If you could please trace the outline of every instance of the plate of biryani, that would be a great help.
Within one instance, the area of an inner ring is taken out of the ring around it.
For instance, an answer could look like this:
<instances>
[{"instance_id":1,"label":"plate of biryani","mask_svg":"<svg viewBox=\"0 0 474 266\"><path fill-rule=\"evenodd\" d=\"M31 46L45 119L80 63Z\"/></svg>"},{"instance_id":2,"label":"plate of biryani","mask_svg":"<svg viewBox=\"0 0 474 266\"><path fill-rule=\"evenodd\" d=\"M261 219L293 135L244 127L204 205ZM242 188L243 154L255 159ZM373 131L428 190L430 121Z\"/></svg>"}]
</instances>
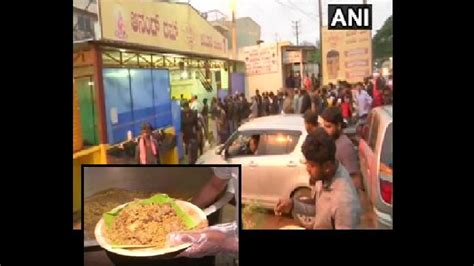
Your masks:
<instances>
[{"instance_id":1,"label":"plate of biryani","mask_svg":"<svg viewBox=\"0 0 474 266\"><path fill-rule=\"evenodd\" d=\"M203 211L198 207L188 202L180 200L174 199L165 194L158 194L146 199L138 199L118 206L104 214L96 226L94 231L96 240L100 246L108 251L121 255L128 256L141 257L158 256L181 251L189 247L192 244L187 243L175 246L171 246L167 241L167 234L174 232L190 231L204 228L208 226L207 218Z\"/></svg>"}]
</instances>

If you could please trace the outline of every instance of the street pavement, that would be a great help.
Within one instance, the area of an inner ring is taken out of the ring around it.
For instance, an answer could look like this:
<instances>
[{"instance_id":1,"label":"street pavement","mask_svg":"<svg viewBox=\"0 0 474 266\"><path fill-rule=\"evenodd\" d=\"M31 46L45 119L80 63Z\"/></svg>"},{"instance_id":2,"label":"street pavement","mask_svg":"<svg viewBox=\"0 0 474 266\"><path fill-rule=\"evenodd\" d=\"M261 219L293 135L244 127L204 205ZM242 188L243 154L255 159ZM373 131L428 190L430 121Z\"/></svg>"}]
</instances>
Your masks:
<instances>
[{"instance_id":1,"label":"street pavement","mask_svg":"<svg viewBox=\"0 0 474 266\"><path fill-rule=\"evenodd\" d=\"M276 216L272 210L258 210L260 211L253 212L246 218L253 222L252 223L254 226L250 229L279 229L285 226L293 225L300 226L290 215ZM361 202L362 210L360 225L358 229L376 229L375 220L375 214L371 205L367 198L365 193L359 196Z\"/></svg>"}]
</instances>

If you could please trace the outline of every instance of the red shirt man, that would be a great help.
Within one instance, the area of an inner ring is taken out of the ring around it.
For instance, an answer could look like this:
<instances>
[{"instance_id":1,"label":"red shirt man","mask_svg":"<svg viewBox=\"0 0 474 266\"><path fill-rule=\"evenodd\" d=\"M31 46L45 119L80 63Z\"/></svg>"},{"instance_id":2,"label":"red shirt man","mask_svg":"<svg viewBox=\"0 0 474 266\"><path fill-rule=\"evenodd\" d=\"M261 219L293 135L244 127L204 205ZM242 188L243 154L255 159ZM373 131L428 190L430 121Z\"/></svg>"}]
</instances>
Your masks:
<instances>
[{"instance_id":1,"label":"red shirt man","mask_svg":"<svg viewBox=\"0 0 474 266\"><path fill-rule=\"evenodd\" d=\"M307 73L304 80L304 86L307 92L309 93L311 90L312 86L312 82Z\"/></svg>"}]
</instances>

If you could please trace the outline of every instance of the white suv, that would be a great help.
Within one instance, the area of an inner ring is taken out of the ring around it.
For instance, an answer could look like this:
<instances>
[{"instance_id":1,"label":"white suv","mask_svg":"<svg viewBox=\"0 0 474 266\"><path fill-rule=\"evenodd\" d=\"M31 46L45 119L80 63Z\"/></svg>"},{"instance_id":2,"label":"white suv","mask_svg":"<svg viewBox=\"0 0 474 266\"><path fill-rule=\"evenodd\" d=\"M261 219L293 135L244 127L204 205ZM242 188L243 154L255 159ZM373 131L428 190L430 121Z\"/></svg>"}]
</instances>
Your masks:
<instances>
[{"instance_id":1,"label":"white suv","mask_svg":"<svg viewBox=\"0 0 474 266\"><path fill-rule=\"evenodd\" d=\"M308 182L309 176L306 170L305 161L301 148L307 134L302 115L280 115L268 116L254 119L244 124L222 145L204 154L197 160L197 164L242 164L242 203L258 202L264 208L274 208L279 199L294 197L299 200L303 197L310 198L311 190ZM249 140L256 135L260 136L256 153L252 153L249 148ZM296 220L303 224L312 222L310 217L296 216Z\"/></svg>"}]
</instances>

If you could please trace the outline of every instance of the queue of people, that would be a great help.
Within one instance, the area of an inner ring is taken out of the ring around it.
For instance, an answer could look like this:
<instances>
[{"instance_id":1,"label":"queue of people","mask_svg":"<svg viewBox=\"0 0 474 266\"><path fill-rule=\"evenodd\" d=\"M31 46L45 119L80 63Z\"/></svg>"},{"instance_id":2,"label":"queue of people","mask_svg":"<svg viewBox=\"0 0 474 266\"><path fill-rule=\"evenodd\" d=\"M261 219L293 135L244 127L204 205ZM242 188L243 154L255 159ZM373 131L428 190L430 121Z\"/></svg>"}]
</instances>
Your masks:
<instances>
[{"instance_id":1,"label":"queue of people","mask_svg":"<svg viewBox=\"0 0 474 266\"><path fill-rule=\"evenodd\" d=\"M275 215L280 215L290 213L302 214L310 217L314 217L314 221L309 229L356 229L360 223L361 207L358 195L349 173L346 168L336 157L337 150L338 148L334 139L322 127L318 127L307 135L302 148L302 152L306 160L306 168L309 175L309 183L313 188L313 199L310 203L294 199L280 199L274 209Z\"/></svg>"},{"instance_id":2,"label":"queue of people","mask_svg":"<svg viewBox=\"0 0 474 266\"><path fill-rule=\"evenodd\" d=\"M190 101L182 100L181 126L183 141L189 164L194 164L199 156L203 154L205 145L216 144L223 144L227 139L251 114L251 106L243 94L235 94L237 95L227 97L222 100L215 97L212 98L210 105L208 105L208 99L203 99L202 104L198 102L198 96L192 96Z\"/></svg>"},{"instance_id":3,"label":"queue of people","mask_svg":"<svg viewBox=\"0 0 474 266\"><path fill-rule=\"evenodd\" d=\"M312 188L312 198L309 202L296 199L280 199L274 209L275 215L290 214L288 213L303 215L314 218L313 222L309 229L355 229L359 228L362 210L360 197L364 197L363 191L362 180L356 151L352 143L343 132L344 124L341 108L334 106L325 109L321 115L322 121L319 121L319 115L313 110L307 110L303 116L306 130L308 134L302 146L302 152L306 161L306 168L309 175L309 184Z\"/></svg>"},{"instance_id":4,"label":"queue of people","mask_svg":"<svg viewBox=\"0 0 474 266\"><path fill-rule=\"evenodd\" d=\"M337 87L332 84L319 90L313 90L311 97L311 109L307 109L307 104L304 99L307 94L304 90L297 90L292 100L296 110L305 111L303 116L306 130L308 134L302 147L302 152L306 160L306 166L309 177L309 183L312 188L312 198L309 202L296 199L280 199L273 210L277 216L286 213L300 214L314 218L310 229L355 229L359 228L362 211L361 200L365 197L357 154L353 144L343 130L349 123L365 121L370 109L378 106L392 104L392 94L393 88L391 78L387 83L381 76L376 76L375 79L365 78L364 83L350 84L343 81L339 82ZM285 108L285 113L292 108ZM320 116L323 122L318 122Z\"/></svg>"},{"instance_id":5,"label":"queue of people","mask_svg":"<svg viewBox=\"0 0 474 266\"><path fill-rule=\"evenodd\" d=\"M280 92L275 94L274 92L265 92L261 94L259 90L256 90L256 94L249 103L243 93L225 97L224 99L213 97L209 106L207 99L203 99L201 105L198 101L198 96L192 96L189 102L182 97L182 116L181 120L182 124L183 142L185 146L185 152L188 159L188 163L194 164L198 157L203 154L203 147L205 143L222 144L226 141L228 137L236 131L241 124L248 120L253 118L282 113L284 100L287 99L286 105L289 105L287 93ZM304 104L309 108L311 104L309 98Z\"/></svg>"},{"instance_id":6,"label":"queue of people","mask_svg":"<svg viewBox=\"0 0 474 266\"><path fill-rule=\"evenodd\" d=\"M301 89L297 88L288 88L283 95L283 104L282 109L283 113L296 113L303 114L308 110L313 110L320 116L326 108L334 106L340 108L345 123L351 125L367 116L368 111L372 108L384 105L392 104L393 83L390 76L387 81L381 76L375 76L375 78L369 77L365 78L363 83L360 82L352 84L345 81L338 81L337 85L330 83L326 86L320 87L318 80L314 87L311 80L308 76L305 87ZM287 80L288 85L294 84Z\"/></svg>"},{"instance_id":7,"label":"queue of people","mask_svg":"<svg viewBox=\"0 0 474 266\"><path fill-rule=\"evenodd\" d=\"M251 113L249 118L253 118L271 115L279 114L282 112L284 99L285 99L283 92L279 92L275 94L274 92L263 92L261 95L259 89L256 90L256 95L251 98L251 108L250 106Z\"/></svg>"},{"instance_id":8,"label":"queue of people","mask_svg":"<svg viewBox=\"0 0 474 266\"><path fill-rule=\"evenodd\" d=\"M281 90L277 93L271 92L260 93L258 89L249 103L243 93L228 96L223 99L213 97L209 106L207 98L200 101L195 94L188 102L181 94L180 100L182 109L181 122L182 137L189 164L194 164L199 156L203 154L205 145L216 144L223 144L238 128L241 124L250 119L283 113L291 113L304 114L309 111L314 112L318 118L329 108L334 107L340 111L342 119L342 125L347 126L357 123L362 124L366 121L368 113L371 108L392 103L393 84L390 77L388 81L379 76L365 78L363 82L352 84L345 81L339 81L335 84L330 83L326 86L320 87L319 80L306 74L302 82L298 75L294 78L291 72L286 81L286 86L297 86ZM141 138L137 149L136 159L138 163L147 164L160 160L157 147L158 140L149 137L150 125L144 128L143 138ZM339 127L340 120L333 120L334 127ZM298 84L304 88L299 89Z\"/></svg>"}]
</instances>

